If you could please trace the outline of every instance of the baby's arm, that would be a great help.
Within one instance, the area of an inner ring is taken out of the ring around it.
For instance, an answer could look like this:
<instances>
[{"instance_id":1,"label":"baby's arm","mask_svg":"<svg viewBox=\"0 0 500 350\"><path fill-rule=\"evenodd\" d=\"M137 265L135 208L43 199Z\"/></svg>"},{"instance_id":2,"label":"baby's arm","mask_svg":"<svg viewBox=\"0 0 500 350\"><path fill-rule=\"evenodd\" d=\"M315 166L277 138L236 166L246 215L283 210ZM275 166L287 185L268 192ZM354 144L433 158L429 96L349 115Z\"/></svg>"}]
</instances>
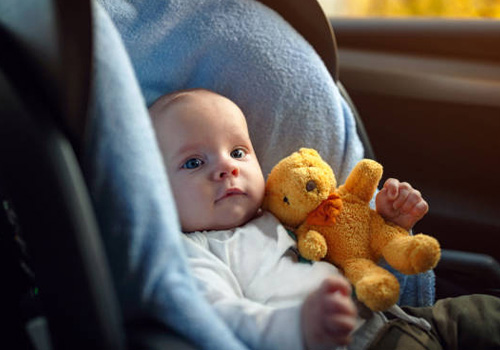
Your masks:
<instances>
[{"instance_id":1,"label":"baby's arm","mask_svg":"<svg viewBox=\"0 0 500 350\"><path fill-rule=\"evenodd\" d=\"M213 254L187 238L183 237L189 259L191 270L203 295L234 334L249 348L267 350L276 349L303 350L303 335L301 331L301 310L302 306L300 302L276 307L267 306L259 302L256 302L245 297L238 280L229 267Z\"/></svg>"},{"instance_id":2,"label":"baby's arm","mask_svg":"<svg viewBox=\"0 0 500 350\"><path fill-rule=\"evenodd\" d=\"M383 187L376 196L376 211L385 219L408 230L409 230L427 213L429 208L427 202L422 198L421 193L406 182L401 183L396 179L391 178L386 181Z\"/></svg>"},{"instance_id":3,"label":"baby's arm","mask_svg":"<svg viewBox=\"0 0 500 350\"><path fill-rule=\"evenodd\" d=\"M334 345L347 345L350 341L351 334L354 329L356 323L357 311L351 298L351 289L349 283L343 277L328 277L318 289L310 294L305 301L302 310L302 328L307 350L330 348Z\"/></svg>"}]
</instances>

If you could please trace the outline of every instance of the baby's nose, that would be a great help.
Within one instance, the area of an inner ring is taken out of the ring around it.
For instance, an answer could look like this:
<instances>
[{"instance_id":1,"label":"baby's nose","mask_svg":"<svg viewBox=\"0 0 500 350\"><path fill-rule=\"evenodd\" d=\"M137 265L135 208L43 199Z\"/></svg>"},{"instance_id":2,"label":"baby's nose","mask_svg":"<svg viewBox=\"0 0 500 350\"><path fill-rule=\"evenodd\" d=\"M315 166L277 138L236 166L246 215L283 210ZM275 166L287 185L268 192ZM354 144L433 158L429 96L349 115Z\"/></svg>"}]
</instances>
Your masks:
<instances>
[{"instance_id":1,"label":"baby's nose","mask_svg":"<svg viewBox=\"0 0 500 350\"><path fill-rule=\"evenodd\" d=\"M215 179L215 180L219 180L224 179L230 176L235 176L235 177L239 175L239 169L238 165L234 159L223 159L219 163L214 175Z\"/></svg>"},{"instance_id":2,"label":"baby's nose","mask_svg":"<svg viewBox=\"0 0 500 350\"><path fill-rule=\"evenodd\" d=\"M231 170L225 171L221 171L219 175L219 178L224 178L230 175L234 176L238 176L239 174L239 169L236 167L235 167Z\"/></svg>"}]
</instances>

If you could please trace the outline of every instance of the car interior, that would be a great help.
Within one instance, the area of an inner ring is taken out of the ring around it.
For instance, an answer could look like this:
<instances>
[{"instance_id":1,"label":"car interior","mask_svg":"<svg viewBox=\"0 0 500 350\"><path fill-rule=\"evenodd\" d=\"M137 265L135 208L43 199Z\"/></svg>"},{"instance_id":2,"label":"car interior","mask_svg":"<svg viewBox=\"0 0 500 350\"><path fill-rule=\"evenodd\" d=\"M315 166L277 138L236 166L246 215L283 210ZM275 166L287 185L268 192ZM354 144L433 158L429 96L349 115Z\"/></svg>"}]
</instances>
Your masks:
<instances>
[{"instance_id":1,"label":"car interior","mask_svg":"<svg viewBox=\"0 0 500 350\"><path fill-rule=\"evenodd\" d=\"M91 1L38 0L8 1L0 3L0 198L2 202L0 241L1 272L4 280L1 296L4 344L13 344L16 349L195 349L191 342L167 326L146 318L130 323L124 323L96 215L82 168L82 146L90 113L89 101L93 97L93 14ZM500 253L494 236L500 232L499 203L500 188L494 181L500 177L499 152L500 146L496 131L500 129L499 109L500 53L495 42L500 26L496 23L418 21L409 23L398 20L352 20L326 17L316 0L287 1L261 0L263 4L276 11L298 31L316 50L354 113L358 133L365 150L365 157L375 159L384 165L384 176L405 179L421 190L430 206L430 212L414 230L435 236L442 245L442 258L435 270L437 298L476 293L500 296Z\"/></svg>"},{"instance_id":2,"label":"car interior","mask_svg":"<svg viewBox=\"0 0 500 350\"><path fill-rule=\"evenodd\" d=\"M499 127L499 107L497 102L500 55L494 44L500 29L498 21L470 19L453 20L417 19L409 20L384 18L380 19L347 20L336 18L331 20L339 48L340 77L359 111L378 160L385 166L385 176L402 177L421 190L430 206L430 213L413 229L434 235L448 251L444 251L442 263L436 268L438 297L488 290L498 295L498 275L495 268L486 270L481 267L495 266L500 257L495 238L500 228L497 215L499 207L495 200L499 187L493 184L500 174L497 131ZM464 261L460 268L453 263ZM458 281L468 281L466 286Z\"/></svg>"}]
</instances>

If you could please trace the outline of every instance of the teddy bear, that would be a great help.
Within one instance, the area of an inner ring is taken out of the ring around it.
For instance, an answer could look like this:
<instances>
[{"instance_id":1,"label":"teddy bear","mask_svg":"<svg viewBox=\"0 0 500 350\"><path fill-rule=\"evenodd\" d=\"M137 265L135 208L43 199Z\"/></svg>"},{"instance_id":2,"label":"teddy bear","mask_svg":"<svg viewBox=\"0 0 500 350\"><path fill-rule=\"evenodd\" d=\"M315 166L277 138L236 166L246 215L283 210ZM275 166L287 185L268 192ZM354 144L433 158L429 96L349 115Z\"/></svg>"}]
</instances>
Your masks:
<instances>
[{"instance_id":1,"label":"teddy bear","mask_svg":"<svg viewBox=\"0 0 500 350\"><path fill-rule=\"evenodd\" d=\"M297 244L300 255L309 260L324 260L335 264L344 274L352 284L358 299L374 311L382 311L387 309L398 301L400 288L397 278L391 273L377 264L383 257L392 267L405 274L416 274L429 270L436 266L440 258L440 246L435 238L422 234L411 235L408 231L383 219L369 204L377 188L383 172L382 166L376 161L365 159L361 160L350 173L344 184L337 188L336 178L332 169L320 156L318 152L312 149L303 148L281 160L271 171L267 180L263 208L274 214L283 225L294 232L297 238Z\"/></svg>"}]
</instances>

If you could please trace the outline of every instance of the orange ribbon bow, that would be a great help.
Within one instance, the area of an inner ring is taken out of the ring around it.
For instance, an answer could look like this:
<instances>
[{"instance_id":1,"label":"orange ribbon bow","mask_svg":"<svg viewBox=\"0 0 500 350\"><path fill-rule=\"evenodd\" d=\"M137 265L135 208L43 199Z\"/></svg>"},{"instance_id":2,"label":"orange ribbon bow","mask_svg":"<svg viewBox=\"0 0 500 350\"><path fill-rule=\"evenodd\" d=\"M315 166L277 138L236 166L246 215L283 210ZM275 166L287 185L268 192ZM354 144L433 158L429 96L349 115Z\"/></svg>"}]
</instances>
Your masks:
<instances>
[{"instance_id":1,"label":"orange ribbon bow","mask_svg":"<svg viewBox=\"0 0 500 350\"><path fill-rule=\"evenodd\" d=\"M334 224L338 215L339 215L342 208L342 199L336 194L331 194L328 198L321 203L318 207L308 214L306 221L309 225L324 226L330 226Z\"/></svg>"}]
</instances>

